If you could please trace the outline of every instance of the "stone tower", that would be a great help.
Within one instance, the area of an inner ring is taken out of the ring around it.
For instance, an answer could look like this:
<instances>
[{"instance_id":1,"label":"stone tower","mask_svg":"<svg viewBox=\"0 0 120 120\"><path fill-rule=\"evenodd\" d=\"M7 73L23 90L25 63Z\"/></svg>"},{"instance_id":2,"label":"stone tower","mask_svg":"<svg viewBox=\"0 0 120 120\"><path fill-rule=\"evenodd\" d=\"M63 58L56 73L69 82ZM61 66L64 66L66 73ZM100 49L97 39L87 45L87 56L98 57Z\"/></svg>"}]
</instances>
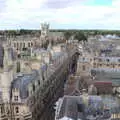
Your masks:
<instances>
[{"instance_id":1,"label":"stone tower","mask_svg":"<svg viewBox=\"0 0 120 120\"><path fill-rule=\"evenodd\" d=\"M13 65L12 54L11 52L13 52L9 50L11 49L9 47L4 45L4 53L3 62L3 66L4 70L7 70L9 66Z\"/></svg>"},{"instance_id":2,"label":"stone tower","mask_svg":"<svg viewBox=\"0 0 120 120\"><path fill-rule=\"evenodd\" d=\"M47 23L42 23L41 26L41 34L39 43L41 47L42 46L45 45L47 41L47 38L49 34L49 24Z\"/></svg>"},{"instance_id":3,"label":"stone tower","mask_svg":"<svg viewBox=\"0 0 120 120\"><path fill-rule=\"evenodd\" d=\"M0 70L0 84L1 92L2 96L1 97L4 102L9 102L10 96L10 91L11 83L13 79L13 75L14 73L12 64L12 60L9 55L9 53L10 55L9 50L7 46L2 47L4 48L3 61L3 66Z\"/></svg>"},{"instance_id":4,"label":"stone tower","mask_svg":"<svg viewBox=\"0 0 120 120\"><path fill-rule=\"evenodd\" d=\"M49 24L47 23L42 23L41 26L41 37L43 37L43 38L47 36L48 36L49 32Z\"/></svg>"},{"instance_id":5,"label":"stone tower","mask_svg":"<svg viewBox=\"0 0 120 120\"><path fill-rule=\"evenodd\" d=\"M89 55L90 54L86 55L79 56L79 59L77 63L77 69L76 74L78 75L85 76L89 76L90 75L91 65L91 59Z\"/></svg>"}]
</instances>

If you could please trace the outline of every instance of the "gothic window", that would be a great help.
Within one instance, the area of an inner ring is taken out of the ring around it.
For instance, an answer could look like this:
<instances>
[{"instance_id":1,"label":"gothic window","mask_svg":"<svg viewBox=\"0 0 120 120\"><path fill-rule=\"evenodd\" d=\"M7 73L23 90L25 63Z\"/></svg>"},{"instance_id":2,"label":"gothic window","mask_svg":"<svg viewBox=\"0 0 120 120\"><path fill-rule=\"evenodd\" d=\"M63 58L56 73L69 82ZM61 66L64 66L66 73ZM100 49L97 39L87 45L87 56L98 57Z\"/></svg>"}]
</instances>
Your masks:
<instances>
[{"instance_id":1,"label":"gothic window","mask_svg":"<svg viewBox=\"0 0 120 120\"><path fill-rule=\"evenodd\" d=\"M28 44L28 47L30 47L30 41Z\"/></svg>"},{"instance_id":2,"label":"gothic window","mask_svg":"<svg viewBox=\"0 0 120 120\"><path fill-rule=\"evenodd\" d=\"M16 47L16 43L14 43L14 47Z\"/></svg>"},{"instance_id":3,"label":"gothic window","mask_svg":"<svg viewBox=\"0 0 120 120\"><path fill-rule=\"evenodd\" d=\"M109 62L111 60L107 59L106 61Z\"/></svg>"},{"instance_id":4,"label":"gothic window","mask_svg":"<svg viewBox=\"0 0 120 120\"><path fill-rule=\"evenodd\" d=\"M40 80L38 80L38 85L40 85Z\"/></svg>"},{"instance_id":5,"label":"gothic window","mask_svg":"<svg viewBox=\"0 0 120 120\"><path fill-rule=\"evenodd\" d=\"M20 72L20 62L17 62L17 73Z\"/></svg>"},{"instance_id":6,"label":"gothic window","mask_svg":"<svg viewBox=\"0 0 120 120\"><path fill-rule=\"evenodd\" d=\"M20 43L20 49L22 47L22 43Z\"/></svg>"},{"instance_id":7,"label":"gothic window","mask_svg":"<svg viewBox=\"0 0 120 120\"><path fill-rule=\"evenodd\" d=\"M1 106L1 114L5 113L4 112L4 108L5 107Z\"/></svg>"},{"instance_id":8,"label":"gothic window","mask_svg":"<svg viewBox=\"0 0 120 120\"><path fill-rule=\"evenodd\" d=\"M33 43L31 41L31 46L33 46Z\"/></svg>"},{"instance_id":9,"label":"gothic window","mask_svg":"<svg viewBox=\"0 0 120 120\"><path fill-rule=\"evenodd\" d=\"M83 71L85 71L85 65L82 66Z\"/></svg>"},{"instance_id":10,"label":"gothic window","mask_svg":"<svg viewBox=\"0 0 120 120\"><path fill-rule=\"evenodd\" d=\"M19 107L15 107L16 114L17 113L19 113Z\"/></svg>"},{"instance_id":11,"label":"gothic window","mask_svg":"<svg viewBox=\"0 0 120 120\"><path fill-rule=\"evenodd\" d=\"M19 47L19 43L17 43L17 49Z\"/></svg>"},{"instance_id":12,"label":"gothic window","mask_svg":"<svg viewBox=\"0 0 120 120\"><path fill-rule=\"evenodd\" d=\"M18 101L18 96L14 96L14 101Z\"/></svg>"},{"instance_id":13,"label":"gothic window","mask_svg":"<svg viewBox=\"0 0 120 120\"><path fill-rule=\"evenodd\" d=\"M99 59L99 62L103 61L101 60L103 59Z\"/></svg>"},{"instance_id":14,"label":"gothic window","mask_svg":"<svg viewBox=\"0 0 120 120\"><path fill-rule=\"evenodd\" d=\"M23 43L23 48L25 48L25 43Z\"/></svg>"},{"instance_id":15,"label":"gothic window","mask_svg":"<svg viewBox=\"0 0 120 120\"><path fill-rule=\"evenodd\" d=\"M33 91L35 91L35 85L33 83Z\"/></svg>"}]
</instances>

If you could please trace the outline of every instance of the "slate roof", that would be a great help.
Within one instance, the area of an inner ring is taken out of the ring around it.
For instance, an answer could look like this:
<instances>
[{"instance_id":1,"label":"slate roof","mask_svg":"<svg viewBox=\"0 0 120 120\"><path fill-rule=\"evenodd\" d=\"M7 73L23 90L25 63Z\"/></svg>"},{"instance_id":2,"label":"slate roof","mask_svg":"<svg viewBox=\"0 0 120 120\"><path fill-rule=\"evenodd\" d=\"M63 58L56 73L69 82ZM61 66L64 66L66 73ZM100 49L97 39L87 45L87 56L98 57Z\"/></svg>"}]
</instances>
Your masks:
<instances>
[{"instance_id":1,"label":"slate roof","mask_svg":"<svg viewBox=\"0 0 120 120\"><path fill-rule=\"evenodd\" d=\"M82 98L78 96L64 96L63 101L61 108L60 113L58 117L60 119L64 117L65 116L74 120L77 120L78 111L77 109L78 105L77 107L78 100L80 104L80 101L82 105Z\"/></svg>"},{"instance_id":2,"label":"slate roof","mask_svg":"<svg viewBox=\"0 0 120 120\"><path fill-rule=\"evenodd\" d=\"M35 80L36 80L39 75L38 71L36 70L35 70L30 74L24 74L21 76L20 76L13 80L11 87L12 89L16 88L20 90L20 98L23 99L27 98L28 96L28 89L27 88L29 83Z\"/></svg>"},{"instance_id":3,"label":"slate roof","mask_svg":"<svg viewBox=\"0 0 120 120\"><path fill-rule=\"evenodd\" d=\"M66 118L70 118L74 120L80 119L85 120L88 114L90 115L94 115L95 113L95 111L99 111L101 114L102 110L101 105L103 105L102 98L98 96L89 96L88 102L89 102L88 106L86 107L84 104L82 96L64 96L63 99L62 105L59 113L57 118L60 119L65 117ZM102 120L101 118L100 120Z\"/></svg>"},{"instance_id":4,"label":"slate roof","mask_svg":"<svg viewBox=\"0 0 120 120\"><path fill-rule=\"evenodd\" d=\"M93 69L91 70L92 74L94 72L96 75L96 80L99 81L108 81L112 82L113 87L114 86L116 86L120 85L120 70L119 69L117 70L118 69L114 70L107 69L103 70L97 69Z\"/></svg>"}]
</instances>

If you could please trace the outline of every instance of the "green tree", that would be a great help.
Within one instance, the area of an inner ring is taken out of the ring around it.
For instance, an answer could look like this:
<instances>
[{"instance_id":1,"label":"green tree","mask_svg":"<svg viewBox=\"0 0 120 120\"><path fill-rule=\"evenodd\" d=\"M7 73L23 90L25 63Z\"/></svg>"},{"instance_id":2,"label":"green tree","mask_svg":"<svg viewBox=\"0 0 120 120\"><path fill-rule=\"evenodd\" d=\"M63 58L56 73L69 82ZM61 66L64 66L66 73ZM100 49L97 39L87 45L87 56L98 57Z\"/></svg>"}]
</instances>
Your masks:
<instances>
[{"instance_id":1,"label":"green tree","mask_svg":"<svg viewBox=\"0 0 120 120\"><path fill-rule=\"evenodd\" d=\"M64 31L64 36L67 41L72 35L72 32L68 31L66 31L65 33Z\"/></svg>"},{"instance_id":2,"label":"green tree","mask_svg":"<svg viewBox=\"0 0 120 120\"><path fill-rule=\"evenodd\" d=\"M87 38L83 32L77 32L74 37L76 37L74 38L80 41L87 41Z\"/></svg>"}]
</instances>

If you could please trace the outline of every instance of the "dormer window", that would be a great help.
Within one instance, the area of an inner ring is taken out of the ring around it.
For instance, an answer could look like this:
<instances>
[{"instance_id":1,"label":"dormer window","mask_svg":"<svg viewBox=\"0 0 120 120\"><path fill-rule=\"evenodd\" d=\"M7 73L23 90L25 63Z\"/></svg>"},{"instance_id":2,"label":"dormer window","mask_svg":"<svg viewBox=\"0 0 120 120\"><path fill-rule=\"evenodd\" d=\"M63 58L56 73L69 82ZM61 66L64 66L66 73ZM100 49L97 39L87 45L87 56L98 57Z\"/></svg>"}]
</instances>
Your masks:
<instances>
[{"instance_id":1,"label":"dormer window","mask_svg":"<svg viewBox=\"0 0 120 120\"><path fill-rule=\"evenodd\" d=\"M18 101L18 96L14 96L14 101Z\"/></svg>"},{"instance_id":2,"label":"dormer window","mask_svg":"<svg viewBox=\"0 0 120 120\"><path fill-rule=\"evenodd\" d=\"M85 60L84 56L83 58L83 62Z\"/></svg>"}]
</instances>

